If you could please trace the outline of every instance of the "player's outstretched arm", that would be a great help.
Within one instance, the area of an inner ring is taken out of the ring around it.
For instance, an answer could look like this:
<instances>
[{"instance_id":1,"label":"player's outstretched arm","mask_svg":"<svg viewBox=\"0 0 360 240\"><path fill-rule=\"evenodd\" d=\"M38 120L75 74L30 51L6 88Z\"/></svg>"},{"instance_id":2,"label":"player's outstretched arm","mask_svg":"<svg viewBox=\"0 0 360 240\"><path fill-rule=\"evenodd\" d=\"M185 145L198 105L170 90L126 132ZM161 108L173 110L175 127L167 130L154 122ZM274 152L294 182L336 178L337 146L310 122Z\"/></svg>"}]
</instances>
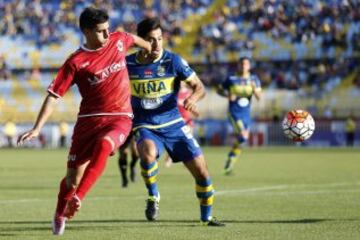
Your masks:
<instances>
[{"instance_id":1,"label":"player's outstretched arm","mask_svg":"<svg viewBox=\"0 0 360 240\"><path fill-rule=\"evenodd\" d=\"M261 88L256 87L256 86L255 82L252 82L251 85L253 90L253 94L257 100L260 100L261 96Z\"/></svg>"},{"instance_id":2,"label":"player's outstretched arm","mask_svg":"<svg viewBox=\"0 0 360 240\"><path fill-rule=\"evenodd\" d=\"M196 74L194 74L192 78L186 82L190 87L192 89L192 93L189 97L184 100L184 108L189 111L193 113L195 116L199 116L197 108L196 103L203 98L204 98L205 94L205 88L203 84Z\"/></svg>"},{"instance_id":3,"label":"player's outstretched arm","mask_svg":"<svg viewBox=\"0 0 360 240\"><path fill-rule=\"evenodd\" d=\"M223 88L222 85L218 85L217 87L216 85L216 90L217 94L218 94L224 97L228 97L229 95L228 91Z\"/></svg>"},{"instance_id":4,"label":"player's outstretched arm","mask_svg":"<svg viewBox=\"0 0 360 240\"><path fill-rule=\"evenodd\" d=\"M134 35L132 35L134 39L134 42L136 46L144 49L148 52L146 53L150 53L152 48L150 42L146 41L142 38L138 36Z\"/></svg>"},{"instance_id":5,"label":"player's outstretched arm","mask_svg":"<svg viewBox=\"0 0 360 240\"><path fill-rule=\"evenodd\" d=\"M30 130L23 133L19 136L17 140L17 144L20 145L25 141L29 140L38 136L40 132L41 129L47 120L50 115L51 115L53 111L57 101L57 97L49 93L45 99L44 101L33 128Z\"/></svg>"}]
</instances>

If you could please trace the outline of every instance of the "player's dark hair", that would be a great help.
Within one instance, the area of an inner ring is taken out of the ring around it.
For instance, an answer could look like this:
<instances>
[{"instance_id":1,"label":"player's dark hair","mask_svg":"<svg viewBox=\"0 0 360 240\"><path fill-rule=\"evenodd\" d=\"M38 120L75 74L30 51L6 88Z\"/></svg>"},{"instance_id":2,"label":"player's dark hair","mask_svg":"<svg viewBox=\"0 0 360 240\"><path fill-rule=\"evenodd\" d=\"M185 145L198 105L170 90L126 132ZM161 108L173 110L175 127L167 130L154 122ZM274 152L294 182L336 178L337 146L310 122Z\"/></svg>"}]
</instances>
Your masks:
<instances>
[{"instance_id":1,"label":"player's dark hair","mask_svg":"<svg viewBox=\"0 0 360 240\"><path fill-rule=\"evenodd\" d=\"M153 30L160 28L161 30L161 26L159 18L155 17L156 18L147 18L143 19L140 23L137 24L137 35L143 38L145 38L147 34Z\"/></svg>"},{"instance_id":2,"label":"player's dark hair","mask_svg":"<svg viewBox=\"0 0 360 240\"><path fill-rule=\"evenodd\" d=\"M241 57L239 60L239 62L243 62L245 60L251 61L252 60L248 57L244 56L245 57Z\"/></svg>"},{"instance_id":3,"label":"player's dark hair","mask_svg":"<svg viewBox=\"0 0 360 240\"><path fill-rule=\"evenodd\" d=\"M106 11L92 7L88 7L84 9L80 16L79 21L79 25L82 32L84 32L84 29L94 29L98 23L99 24L104 23L108 21L109 17L109 16Z\"/></svg>"}]
</instances>

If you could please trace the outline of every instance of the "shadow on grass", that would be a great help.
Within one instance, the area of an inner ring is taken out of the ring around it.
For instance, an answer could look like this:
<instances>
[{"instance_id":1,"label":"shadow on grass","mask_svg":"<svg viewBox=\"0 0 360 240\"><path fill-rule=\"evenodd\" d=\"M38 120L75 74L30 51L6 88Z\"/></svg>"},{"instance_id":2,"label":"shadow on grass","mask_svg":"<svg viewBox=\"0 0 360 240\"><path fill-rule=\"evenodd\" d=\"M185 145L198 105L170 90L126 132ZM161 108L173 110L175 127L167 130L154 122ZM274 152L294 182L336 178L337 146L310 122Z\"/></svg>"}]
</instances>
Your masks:
<instances>
[{"instance_id":1,"label":"shadow on grass","mask_svg":"<svg viewBox=\"0 0 360 240\"><path fill-rule=\"evenodd\" d=\"M199 221L195 220L166 220L166 219L150 222L146 220L140 220L132 219L134 220L112 219L104 219L100 220L78 220L70 221L66 228L68 230L80 231L85 230L95 230L97 229L111 231L111 230L118 231L118 225L106 225L109 224L118 224L116 223L131 224L121 227L130 228L138 228L140 223L142 228L163 227L196 227L200 226ZM0 233L1 232L0 236L14 236L13 232L32 231L51 231L51 221L0 221ZM225 220L222 222L229 224L311 224L325 222L353 222L360 221L360 219L332 219L310 218L308 219L280 220ZM12 225L10 226L1 226L2 225ZM28 224L32 226L23 226ZM38 226L40 225L47 225L45 226Z\"/></svg>"},{"instance_id":2,"label":"shadow on grass","mask_svg":"<svg viewBox=\"0 0 360 240\"><path fill-rule=\"evenodd\" d=\"M78 231L85 230L94 230L98 229L102 230L105 229L109 231L113 230L117 232L119 227L116 223L131 224L121 227L130 228L138 228L140 223L142 228L146 227L150 228L157 227L192 227L199 226L199 221L191 220L161 220L150 222L146 220L132 220L110 219L105 219L101 220L75 220L67 222L66 230L74 230ZM0 221L0 232L4 232L2 233L7 235L0 235L1 236L12 236L16 235L15 232L32 231L51 231L51 221Z\"/></svg>"}]
</instances>

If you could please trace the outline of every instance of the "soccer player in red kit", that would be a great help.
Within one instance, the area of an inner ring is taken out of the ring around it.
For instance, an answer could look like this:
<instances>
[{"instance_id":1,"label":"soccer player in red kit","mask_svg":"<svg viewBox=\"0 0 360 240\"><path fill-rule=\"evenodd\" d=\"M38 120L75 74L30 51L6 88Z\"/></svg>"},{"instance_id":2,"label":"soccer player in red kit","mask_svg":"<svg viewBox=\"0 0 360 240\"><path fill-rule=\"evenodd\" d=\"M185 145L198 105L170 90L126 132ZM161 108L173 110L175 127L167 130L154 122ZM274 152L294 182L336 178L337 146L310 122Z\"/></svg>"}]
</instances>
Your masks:
<instances>
[{"instance_id":1,"label":"soccer player in red kit","mask_svg":"<svg viewBox=\"0 0 360 240\"><path fill-rule=\"evenodd\" d=\"M130 100L129 80L125 58L127 50L134 45L139 46L151 52L151 45L139 37L123 32L109 33L108 14L104 11L90 7L84 9L80 16L80 28L85 37L86 42L68 58L60 69L57 76L49 86L48 92L33 128L19 136L17 144L21 144L25 141L38 136L41 129L52 112L57 101L64 95L71 85L76 84L82 97L80 109L72 138L72 144L69 152L66 175L61 182L57 205L53 222L53 235L63 235L65 227L65 221L73 217L76 211L80 209L82 200L104 170L108 156L124 142L131 129L132 123L132 110Z\"/></svg>"}]
</instances>

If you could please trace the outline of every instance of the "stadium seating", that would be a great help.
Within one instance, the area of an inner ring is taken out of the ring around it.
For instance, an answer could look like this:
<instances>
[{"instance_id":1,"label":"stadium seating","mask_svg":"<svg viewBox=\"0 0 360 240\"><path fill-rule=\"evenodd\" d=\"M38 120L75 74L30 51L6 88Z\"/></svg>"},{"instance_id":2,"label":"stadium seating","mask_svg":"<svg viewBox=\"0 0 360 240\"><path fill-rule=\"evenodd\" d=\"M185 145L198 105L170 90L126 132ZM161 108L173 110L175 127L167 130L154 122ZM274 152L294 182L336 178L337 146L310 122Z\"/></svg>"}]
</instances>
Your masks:
<instances>
[{"instance_id":1,"label":"stadium seating","mask_svg":"<svg viewBox=\"0 0 360 240\"><path fill-rule=\"evenodd\" d=\"M236 60L242 55L253 57L254 71L260 78L265 91L265 99L254 106L256 115L261 118L268 118L272 100L279 102L284 112L288 108L287 103L292 102L293 106L314 109L313 114L323 116L330 108L334 116L344 116L353 109L358 114L359 107L353 99L359 94L360 79L355 67L359 65L360 43L360 15L358 11L360 5L359 1L343 1L321 0L310 1L224 0L163 1L159 0L103 1L34 1L27 0L11 1L0 1L0 16L3 20L0 24L0 114L2 122L11 117L24 122L34 121L47 87L53 78L57 69L67 56L79 46L82 40L77 25L77 19L82 9L92 3L96 6L104 8L109 12L112 29L121 29L135 33L136 22L144 16L159 16L163 23L166 46L180 54L191 63L208 88L209 100L217 111L211 112L205 103L201 103L202 117L225 118L226 100L216 96L212 88L221 82L230 71L234 70ZM74 121L80 96L74 91L70 91L61 102L50 120L56 121L64 118L69 121Z\"/></svg>"}]
</instances>

